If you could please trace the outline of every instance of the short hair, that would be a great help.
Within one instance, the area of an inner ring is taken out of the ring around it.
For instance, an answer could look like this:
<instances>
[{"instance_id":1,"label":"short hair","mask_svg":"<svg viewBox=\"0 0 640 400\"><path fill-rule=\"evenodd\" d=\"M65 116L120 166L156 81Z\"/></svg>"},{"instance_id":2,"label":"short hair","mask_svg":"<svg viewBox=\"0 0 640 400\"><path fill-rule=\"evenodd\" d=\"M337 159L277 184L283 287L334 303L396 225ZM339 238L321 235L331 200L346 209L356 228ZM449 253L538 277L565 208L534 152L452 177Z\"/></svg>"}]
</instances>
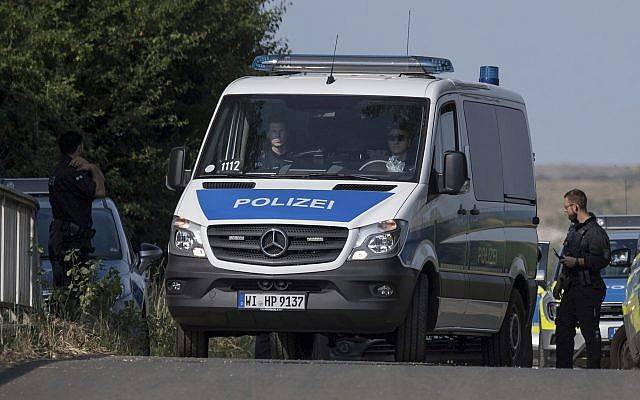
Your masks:
<instances>
[{"instance_id":1,"label":"short hair","mask_svg":"<svg viewBox=\"0 0 640 400\"><path fill-rule=\"evenodd\" d=\"M74 131L66 131L59 137L58 142L59 149L62 154L69 154L74 153L77 149L82 143L83 139L82 135L78 132Z\"/></svg>"},{"instance_id":2,"label":"short hair","mask_svg":"<svg viewBox=\"0 0 640 400\"><path fill-rule=\"evenodd\" d=\"M587 197L585 193L581 190L577 189L572 189L563 196L568 199L572 203L578 205L579 208L583 210L587 210Z\"/></svg>"}]
</instances>

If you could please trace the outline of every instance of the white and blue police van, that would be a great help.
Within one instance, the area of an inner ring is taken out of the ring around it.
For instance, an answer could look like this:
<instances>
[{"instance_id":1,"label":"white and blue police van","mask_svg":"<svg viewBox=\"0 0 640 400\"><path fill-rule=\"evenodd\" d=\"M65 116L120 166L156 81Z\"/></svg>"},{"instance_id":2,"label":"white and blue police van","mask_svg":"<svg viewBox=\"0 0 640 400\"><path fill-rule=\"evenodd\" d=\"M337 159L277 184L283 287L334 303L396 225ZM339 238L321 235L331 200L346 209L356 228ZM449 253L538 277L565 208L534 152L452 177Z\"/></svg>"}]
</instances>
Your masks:
<instances>
[{"instance_id":1,"label":"white and blue police van","mask_svg":"<svg viewBox=\"0 0 640 400\"><path fill-rule=\"evenodd\" d=\"M331 346L339 337L350 336L385 339L394 349L397 361L424 361L429 337L472 337L481 342L484 362L488 365L531 366L531 321L536 297L537 223L533 159L525 105L522 96L499 87L498 67L482 67L480 82L465 82L437 75L454 71L448 59L425 57L272 55L257 57L252 66L262 74L235 80L224 91L215 110L192 171L188 169L186 147L172 149L166 186L182 192L172 223L166 279L168 308L179 326L177 349L180 356L207 356L208 337L276 333L288 358L313 358L314 337L323 336Z\"/></svg>"}]
</instances>

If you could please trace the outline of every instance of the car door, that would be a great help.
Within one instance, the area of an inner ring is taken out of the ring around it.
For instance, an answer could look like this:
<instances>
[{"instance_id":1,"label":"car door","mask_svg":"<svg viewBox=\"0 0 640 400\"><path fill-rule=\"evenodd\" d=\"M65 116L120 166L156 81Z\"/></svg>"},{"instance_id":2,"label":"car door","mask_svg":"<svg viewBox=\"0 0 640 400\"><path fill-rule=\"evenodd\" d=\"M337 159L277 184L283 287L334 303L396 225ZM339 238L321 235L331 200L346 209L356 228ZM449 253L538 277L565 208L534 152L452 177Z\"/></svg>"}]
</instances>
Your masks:
<instances>
[{"instance_id":1,"label":"car door","mask_svg":"<svg viewBox=\"0 0 640 400\"><path fill-rule=\"evenodd\" d=\"M436 327L461 326L466 308L467 289L465 272L468 252L467 235L469 215L468 211L473 200L466 184L461 193L455 194L438 194L444 171L444 154L449 151L464 151L464 143L461 138L459 127L459 108L456 95L448 95L441 98L437 106L434 134L433 158L426 221L426 225L435 225L435 246L439 264L440 286L440 313Z\"/></svg>"},{"instance_id":2,"label":"car door","mask_svg":"<svg viewBox=\"0 0 640 400\"><path fill-rule=\"evenodd\" d=\"M493 329L498 326L504 314L507 283L505 267L504 195L502 161L497 118L493 105L466 99L463 104L464 110L466 134L469 144L471 171L471 185L474 197L473 205L469 211L468 288L469 303L467 311L467 316L473 327L481 329Z\"/></svg>"}]
</instances>

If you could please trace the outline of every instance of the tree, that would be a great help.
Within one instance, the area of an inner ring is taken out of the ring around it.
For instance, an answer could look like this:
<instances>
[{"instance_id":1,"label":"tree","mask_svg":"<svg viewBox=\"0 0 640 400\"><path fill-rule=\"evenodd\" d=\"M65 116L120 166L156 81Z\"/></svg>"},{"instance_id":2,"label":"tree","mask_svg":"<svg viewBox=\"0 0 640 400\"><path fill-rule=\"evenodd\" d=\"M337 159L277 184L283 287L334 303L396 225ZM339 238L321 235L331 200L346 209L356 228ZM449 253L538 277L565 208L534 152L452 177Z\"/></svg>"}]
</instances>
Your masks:
<instances>
[{"instance_id":1,"label":"tree","mask_svg":"<svg viewBox=\"0 0 640 400\"><path fill-rule=\"evenodd\" d=\"M0 3L0 176L26 177L48 176L57 159L56 136L67 128L84 131L88 157L100 165L106 175L108 195L117 202L135 239L165 243L176 195L163 189L170 147L184 144L197 151L222 90L232 80L248 73L251 61L258 54L287 51L286 44L274 38L286 8L284 3L270 0L184 0L18 1L6 0Z\"/></svg>"}]
</instances>

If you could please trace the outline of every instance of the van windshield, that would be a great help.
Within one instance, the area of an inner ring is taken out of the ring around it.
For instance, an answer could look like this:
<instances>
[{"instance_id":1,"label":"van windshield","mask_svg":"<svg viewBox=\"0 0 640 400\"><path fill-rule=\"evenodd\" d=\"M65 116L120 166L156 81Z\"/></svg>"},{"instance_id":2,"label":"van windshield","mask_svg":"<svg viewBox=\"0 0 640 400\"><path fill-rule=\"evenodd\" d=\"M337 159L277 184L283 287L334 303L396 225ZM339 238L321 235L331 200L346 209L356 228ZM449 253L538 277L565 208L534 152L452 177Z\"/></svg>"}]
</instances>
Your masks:
<instances>
[{"instance_id":1,"label":"van windshield","mask_svg":"<svg viewBox=\"0 0 640 400\"><path fill-rule=\"evenodd\" d=\"M224 98L210 131L196 170L195 178L227 176L313 178L320 179L352 179L409 181L417 179L426 120L428 113L428 100L416 98L367 96L283 95L229 95Z\"/></svg>"}]
</instances>

